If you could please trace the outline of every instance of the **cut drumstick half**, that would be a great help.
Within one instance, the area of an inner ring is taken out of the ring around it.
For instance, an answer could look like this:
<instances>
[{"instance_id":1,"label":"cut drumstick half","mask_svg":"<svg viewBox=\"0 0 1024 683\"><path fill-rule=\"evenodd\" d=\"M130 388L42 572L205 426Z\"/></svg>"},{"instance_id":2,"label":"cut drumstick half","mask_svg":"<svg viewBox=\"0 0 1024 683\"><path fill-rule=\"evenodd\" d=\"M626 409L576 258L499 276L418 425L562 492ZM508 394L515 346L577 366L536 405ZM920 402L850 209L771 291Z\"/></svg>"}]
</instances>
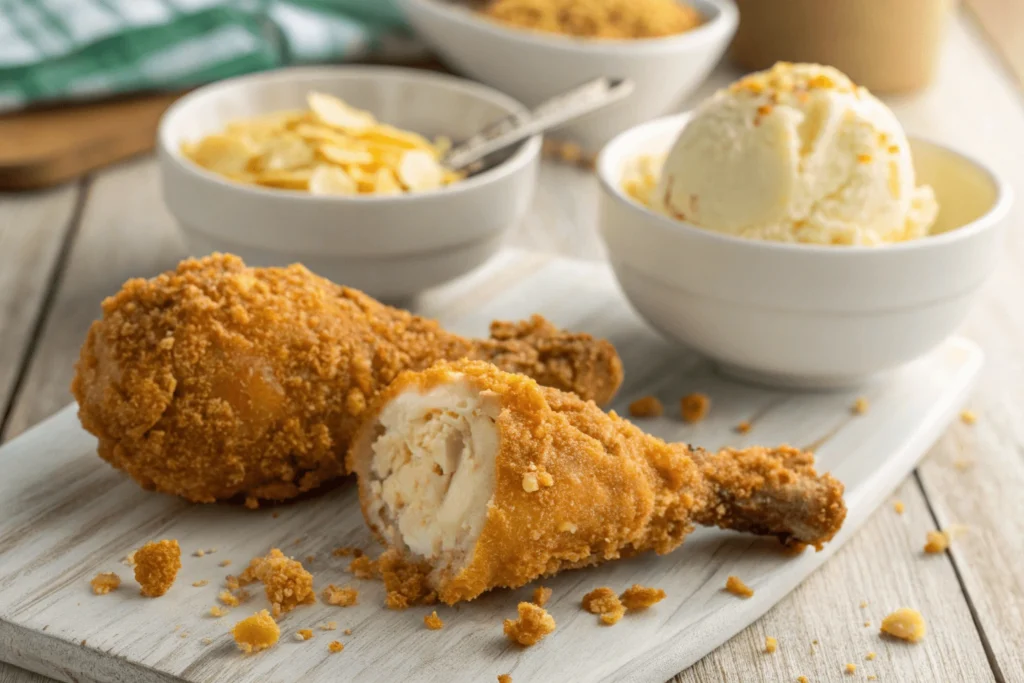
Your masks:
<instances>
[{"instance_id":1,"label":"cut drumstick half","mask_svg":"<svg viewBox=\"0 0 1024 683\"><path fill-rule=\"evenodd\" d=\"M544 387L525 376L503 372L484 362L442 363L426 371L404 373L374 402L351 447L348 466L358 475L361 502L366 521L383 542L408 561L426 567L428 584L446 604L472 599L493 587L519 587L538 577L649 551L666 553L676 548L698 523L780 537L783 542L821 546L838 531L846 514L840 482L814 471L812 456L787 447L710 453L681 444L669 444L645 434L630 423L568 393Z\"/></svg>"}]
</instances>

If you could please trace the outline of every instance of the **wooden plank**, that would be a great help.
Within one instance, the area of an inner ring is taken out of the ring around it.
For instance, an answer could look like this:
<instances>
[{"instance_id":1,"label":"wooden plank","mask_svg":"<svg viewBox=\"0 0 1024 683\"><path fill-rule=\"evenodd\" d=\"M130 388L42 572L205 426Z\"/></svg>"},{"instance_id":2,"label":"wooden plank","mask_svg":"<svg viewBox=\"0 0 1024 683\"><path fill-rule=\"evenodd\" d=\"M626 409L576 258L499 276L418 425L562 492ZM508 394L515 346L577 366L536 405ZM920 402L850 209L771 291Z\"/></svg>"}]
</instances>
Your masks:
<instances>
[{"instance_id":1,"label":"wooden plank","mask_svg":"<svg viewBox=\"0 0 1024 683\"><path fill-rule=\"evenodd\" d=\"M857 536L788 598L747 629L672 681L676 683L701 683L718 680L763 683L794 681L801 675L814 682L846 680L845 665L852 662L856 668L854 680L864 681L867 675L876 675L880 681L920 682L945 681L995 681L986 661L984 650L952 566L947 558L922 553L926 532L935 528L927 504L914 479L907 479L892 499L878 510ZM929 624L926 640L914 645L879 636L880 618L900 607L918 608ZM774 654L764 653L766 635L778 639L778 649ZM896 514L892 503L898 499L905 505L905 513ZM871 651L877 655L872 661L865 659Z\"/></svg>"},{"instance_id":2,"label":"wooden plank","mask_svg":"<svg viewBox=\"0 0 1024 683\"><path fill-rule=\"evenodd\" d=\"M984 29L990 42L999 52L1006 65L1013 73L1020 85L1024 85L1024 45L1022 29L1024 25L1024 4L1017 0L966 0L966 4Z\"/></svg>"},{"instance_id":3,"label":"wooden plank","mask_svg":"<svg viewBox=\"0 0 1024 683\"><path fill-rule=\"evenodd\" d=\"M79 229L68 259L68 264L25 379L22 392L10 415L5 436L10 439L71 401L69 387L78 351L90 324L100 313L99 305L103 298L117 291L126 279L135 276L149 276L173 266L185 253L172 218L164 207L159 191L156 163L151 157L116 166L97 177L91 188Z\"/></svg>"},{"instance_id":4,"label":"wooden plank","mask_svg":"<svg viewBox=\"0 0 1024 683\"><path fill-rule=\"evenodd\" d=\"M21 195L0 195L0 415L4 414L26 356L27 346L31 341L44 300L53 277L56 262L73 216L80 188L75 185L67 185L50 191Z\"/></svg>"}]
</instances>

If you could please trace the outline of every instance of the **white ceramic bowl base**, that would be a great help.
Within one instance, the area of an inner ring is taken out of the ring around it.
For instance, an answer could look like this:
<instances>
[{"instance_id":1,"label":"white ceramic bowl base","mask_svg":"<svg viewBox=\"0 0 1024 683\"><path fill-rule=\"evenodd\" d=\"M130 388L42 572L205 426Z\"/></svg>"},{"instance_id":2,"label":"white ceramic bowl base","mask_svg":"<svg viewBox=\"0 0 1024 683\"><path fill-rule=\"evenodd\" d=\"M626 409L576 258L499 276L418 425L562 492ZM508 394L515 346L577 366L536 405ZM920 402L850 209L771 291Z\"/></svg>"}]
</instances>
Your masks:
<instances>
[{"instance_id":1,"label":"white ceramic bowl base","mask_svg":"<svg viewBox=\"0 0 1024 683\"><path fill-rule=\"evenodd\" d=\"M587 149L597 150L614 135L634 125L669 112L700 85L722 55L737 27L738 13L731 0L689 0L706 18L706 24L687 33L664 38L637 40L596 40L575 38L508 27L475 14L471 9L443 0L399 0L411 24L452 69L484 82L532 106L587 80L601 76L628 77L634 81L635 90L625 101L581 118L555 132L556 136L577 142Z\"/></svg>"},{"instance_id":2,"label":"white ceramic bowl base","mask_svg":"<svg viewBox=\"0 0 1024 683\"><path fill-rule=\"evenodd\" d=\"M981 165L949 149L920 140L911 140L919 182L933 186L941 208L934 235L920 240L877 247L839 247L773 243L725 236L659 215L630 200L618 187L624 166L634 156L667 150L686 121L686 115L657 120L624 133L607 146L597 164L602 186L600 226L617 279L630 302L653 329L712 358L729 374L767 384L809 388L838 388L858 383L921 356L952 334L967 315L975 294L995 266L1010 198L1009 188Z\"/></svg>"},{"instance_id":3,"label":"white ceramic bowl base","mask_svg":"<svg viewBox=\"0 0 1024 683\"><path fill-rule=\"evenodd\" d=\"M159 134L159 151L165 202L179 221L193 256L216 251L234 252L254 266L281 266L300 261L314 272L384 300L400 300L463 275L486 261L497 249L505 232L522 220L532 201L540 149L539 136L524 142L495 168L437 191L389 196L328 197L237 184L198 167L180 154L180 143L220 131L228 121L274 111L305 108L306 94L313 89L338 96L353 105L371 111L384 122L428 135L446 135L455 140L464 139L490 122L524 108L514 100L487 87L453 77L421 71L383 67L344 66L289 69L232 79L203 88L177 102L164 117Z\"/></svg>"}]
</instances>

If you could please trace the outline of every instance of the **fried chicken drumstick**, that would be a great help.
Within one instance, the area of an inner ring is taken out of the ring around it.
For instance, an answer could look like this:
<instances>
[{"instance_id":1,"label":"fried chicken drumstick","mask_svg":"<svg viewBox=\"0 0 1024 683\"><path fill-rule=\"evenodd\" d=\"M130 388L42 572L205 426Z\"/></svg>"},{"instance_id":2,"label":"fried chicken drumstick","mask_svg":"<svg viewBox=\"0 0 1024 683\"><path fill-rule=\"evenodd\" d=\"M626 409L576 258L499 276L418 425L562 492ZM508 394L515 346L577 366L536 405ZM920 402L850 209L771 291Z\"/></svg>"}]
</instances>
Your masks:
<instances>
[{"instance_id":1,"label":"fried chicken drumstick","mask_svg":"<svg viewBox=\"0 0 1024 683\"><path fill-rule=\"evenodd\" d=\"M377 397L353 441L348 464L358 477L361 502L366 522L390 548L387 554L424 575L425 588L448 604L469 600L494 587L519 587L539 577L653 550L659 554L671 551L699 524L777 536L784 542L819 546L834 537L846 515L841 482L815 472L812 456L787 447L710 453L681 444L669 444L644 433L627 421L573 395L543 386L524 376L505 373L487 364L464 361L452 364L443 363L421 373L404 373Z\"/></svg>"},{"instance_id":2,"label":"fried chicken drumstick","mask_svg":"<svg viewBox=\"0 0 1024 683\"><path fill-rule=\"evenodd\" d=\"M344 454L368 401L403 370L425 368L440 360L470 358L492 362L506 370L529 374L539 381L602 402L609 400L622 381L622 366L612 345L585 335L562 333L538 316L524 323L494 323L490 340L467 339L444 331L437 323L386 306L359 292L333 284L296 264L287 268L248 268L238 257L217 254L203 259L183 261L176 270L148 280L129 280L119 293L103 302L103 318L93 324L80 353L72 386L83 426L99 439L99 456L146 487L202 503L245 496L247 504L291 498L344 474Z\"/></svg>"}]
</instances>

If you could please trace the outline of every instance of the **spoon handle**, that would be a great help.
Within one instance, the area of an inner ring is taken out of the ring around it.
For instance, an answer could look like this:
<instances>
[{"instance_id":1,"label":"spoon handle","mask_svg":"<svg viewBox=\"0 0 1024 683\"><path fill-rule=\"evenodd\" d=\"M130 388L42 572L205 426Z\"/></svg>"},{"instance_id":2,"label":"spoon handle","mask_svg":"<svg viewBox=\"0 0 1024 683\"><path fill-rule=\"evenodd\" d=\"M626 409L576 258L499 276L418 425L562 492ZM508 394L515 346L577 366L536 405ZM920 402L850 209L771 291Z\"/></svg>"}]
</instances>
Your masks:
<instances>
[{"instance_id":1,"label":"spoon handle","mask_svg":"<svg viewBox=\"0 0 1024 683\"><path fill-rule=\"evenodd\" d=\"M453 170L463 169L483 159L490 154L522 140L623 99L632 92L633 84L631 80L600 77L547 100L528 113L511 115L488 126L465 141L451 148L441 160L443 165Z\"/></svg>"}]
</instances>

